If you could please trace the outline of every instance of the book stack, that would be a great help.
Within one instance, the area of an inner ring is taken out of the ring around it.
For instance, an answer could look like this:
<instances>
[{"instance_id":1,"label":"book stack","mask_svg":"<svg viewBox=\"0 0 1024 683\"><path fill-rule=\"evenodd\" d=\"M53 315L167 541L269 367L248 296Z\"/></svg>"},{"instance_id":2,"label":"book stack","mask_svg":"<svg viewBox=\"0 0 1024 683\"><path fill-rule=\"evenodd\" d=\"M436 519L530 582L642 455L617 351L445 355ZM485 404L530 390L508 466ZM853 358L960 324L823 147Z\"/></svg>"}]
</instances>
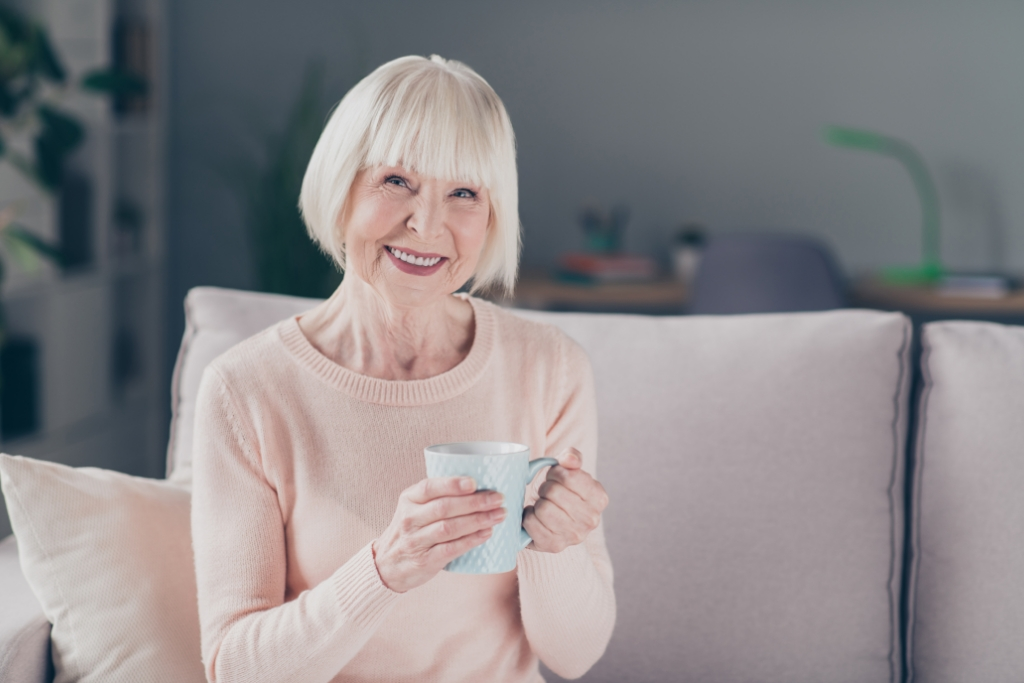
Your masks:
<instances>
[{"instance_id":1,"label":"book stack","mask_svg":"<svg viewBox=\"0 0 1024 683\"><path fill-rule=\"evenodd\" d=\"M1009 277L998 275L974 274L950 274L944 276L940 281L937 288L940 294L947 296L958 297L987 298L1001 298L1010 294L1012 290L1016 288L1016 283Z\"/></svg>"},{"instance_id":2,"label":"book stack","mask_svg":"<svg viewBox=\"0 0 1024 683\"><path fill-rule=\"evenodd\" d=\"M559 279L579 282L598 283L643 282L654 280L657 275L657 266L654 260L648 256L625 254L569 253L561 257L559 264Z\"/></svg>"}]
</instances>

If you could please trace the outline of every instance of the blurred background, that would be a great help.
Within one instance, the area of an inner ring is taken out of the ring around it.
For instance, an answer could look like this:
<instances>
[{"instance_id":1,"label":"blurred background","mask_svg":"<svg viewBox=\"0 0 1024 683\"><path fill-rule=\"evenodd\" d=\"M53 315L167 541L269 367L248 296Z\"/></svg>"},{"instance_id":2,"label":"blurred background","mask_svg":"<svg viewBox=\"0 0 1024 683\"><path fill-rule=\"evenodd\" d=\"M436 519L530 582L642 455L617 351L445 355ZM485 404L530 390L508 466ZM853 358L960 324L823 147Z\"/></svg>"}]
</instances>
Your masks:
<instances>
[{"instance_id":1,"label":"blurred background","mask_svg":"<svg viewBox=\"0 0 1024 683\"><path fill-rule=\"evenodd\" d=\"M184 330L183 298L191 286L210 285L325 297L341 278L307 242L294 207L303 168L329 109L357 80L385 61L407 54L437 54L468 63L503 97L517 134L524 275L515 305L568 310L608 310L647 313L727 313L858 305L905 310L919 321L941 317L1024 320L1018 277L1024 268L1024 6L1019 0L864 0L842 3L781 0L478 2L459 0L364 2L337 0L2 0L0 45L0 258L4 259L0 447L6 452L157 477L163 474L173 362Z\"/></svg>"}]
</instances>

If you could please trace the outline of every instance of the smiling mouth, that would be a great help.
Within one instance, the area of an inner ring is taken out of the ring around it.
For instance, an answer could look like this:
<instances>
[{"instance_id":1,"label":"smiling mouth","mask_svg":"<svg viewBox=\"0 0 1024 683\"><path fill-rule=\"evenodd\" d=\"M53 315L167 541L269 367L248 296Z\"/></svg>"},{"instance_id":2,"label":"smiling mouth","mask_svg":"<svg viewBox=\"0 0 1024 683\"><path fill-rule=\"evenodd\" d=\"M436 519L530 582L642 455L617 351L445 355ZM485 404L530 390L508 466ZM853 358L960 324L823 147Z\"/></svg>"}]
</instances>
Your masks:
<instances>
[{"instance_id":1,"label":"smiling mouth","mask_svg":"<svg viewBox=\"0 0 1024 683\"><path fill-rule=\"evenodd\" d=\"M446 258L444 257L418 257L389 246L384 247L396 258L410 265L428 268L438 264Z\"/></svg>"}]
</instances>

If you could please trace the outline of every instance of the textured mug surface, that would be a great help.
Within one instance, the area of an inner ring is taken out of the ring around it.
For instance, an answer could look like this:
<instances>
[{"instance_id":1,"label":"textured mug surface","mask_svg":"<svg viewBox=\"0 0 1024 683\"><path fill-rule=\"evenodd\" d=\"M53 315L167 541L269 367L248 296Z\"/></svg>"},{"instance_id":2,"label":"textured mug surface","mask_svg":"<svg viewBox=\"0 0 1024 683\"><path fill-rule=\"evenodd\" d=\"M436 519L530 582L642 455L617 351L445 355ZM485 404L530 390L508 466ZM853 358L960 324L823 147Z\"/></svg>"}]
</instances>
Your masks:
<instances>
[{"instance_id":1,"label":"textured mug surface","mask_svg":"<svg viewBox=\"0 0 1024 683\"><path fill-rule=\"evenodd\" d=\"M543 467L557 465L557 459L541 458L531 462L529 448L525 445L507 442L491 442L477 441L435 445L425 448L427 477L469 476L475 480L478 490L493 490L502 493L507 514L505 520L493 527L493 535L486 542L451 561L445 568L449 572L476 574L502 573L515 569L518 552L532 541L522 526L522 518L526 487Z\"/></svg>"}]
</instances>

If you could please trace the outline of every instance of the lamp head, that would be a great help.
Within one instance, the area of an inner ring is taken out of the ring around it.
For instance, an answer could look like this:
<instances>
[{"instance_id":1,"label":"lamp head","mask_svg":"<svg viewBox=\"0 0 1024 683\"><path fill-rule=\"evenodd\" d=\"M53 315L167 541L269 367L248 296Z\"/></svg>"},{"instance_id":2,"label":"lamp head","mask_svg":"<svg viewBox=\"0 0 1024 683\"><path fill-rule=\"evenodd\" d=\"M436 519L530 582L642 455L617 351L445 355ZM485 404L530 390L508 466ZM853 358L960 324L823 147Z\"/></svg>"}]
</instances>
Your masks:
<instances>
[{"instance_id":1,"label":"lamp head","mask_svg":"<svg viewBox=\"0 0 1024 683\"><path fill-rule=\"evenodd\" d=\"M880 152L888 151L892 146L892 139L886 136L868 131L838 126L826 126L822 131L823 139L834 146Z\"/></svg>"}]
</instances>

